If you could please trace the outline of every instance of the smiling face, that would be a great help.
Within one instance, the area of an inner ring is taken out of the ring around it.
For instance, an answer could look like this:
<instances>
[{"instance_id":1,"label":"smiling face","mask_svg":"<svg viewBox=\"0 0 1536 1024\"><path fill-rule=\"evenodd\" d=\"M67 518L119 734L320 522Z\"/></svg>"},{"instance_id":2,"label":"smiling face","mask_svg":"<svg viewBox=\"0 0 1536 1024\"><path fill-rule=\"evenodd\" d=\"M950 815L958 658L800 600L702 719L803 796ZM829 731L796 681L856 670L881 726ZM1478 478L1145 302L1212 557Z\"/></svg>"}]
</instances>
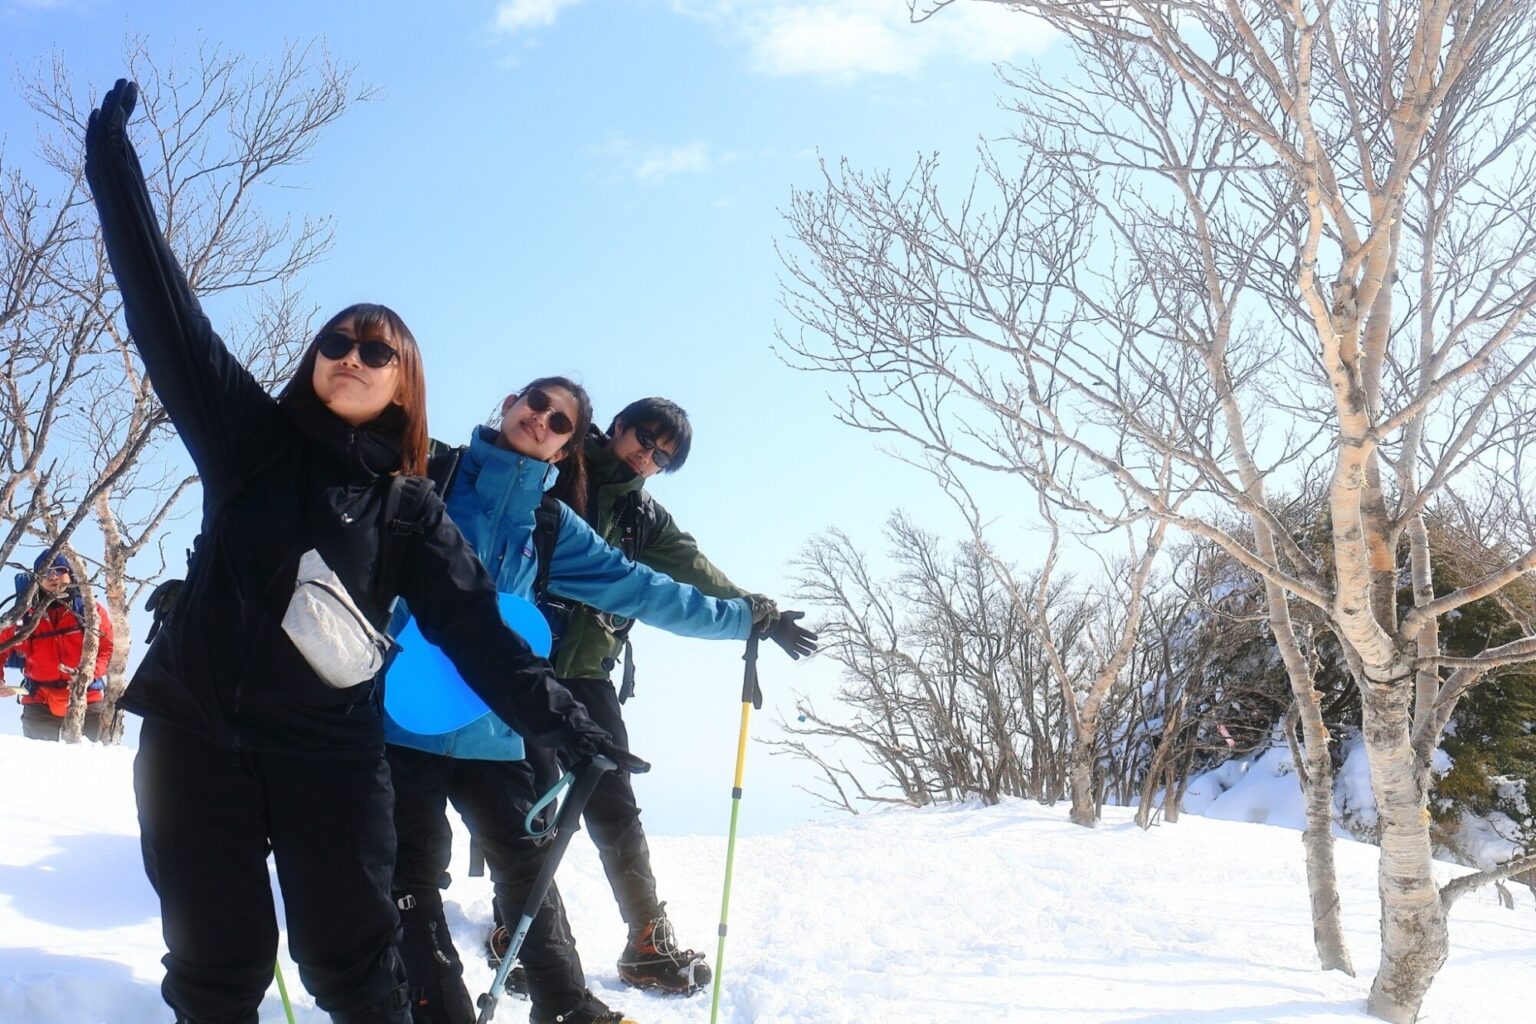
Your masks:
<instances>
[{"instance_id":1,"label":"smiling face","mask_svg":"<svg viewBox=\"0 0 1536 1024\"><path fill-rule=\"evenodd\" d=\"M328 357L323 350L316 352L312 382L316 397L334 414L352 426L359 426L375 419L392 404L400 404L401 380L400 360L397 356L381 367L370 366L361 359L359 348L355 345L335 358ZM388 344L388 339L381 336L357 337L353 320L347 319L336 325L330 332L355 341L381 341Z\"/></svg>"},{"instance_id":2,"label":"smiling face","mask_svg":"<svg viewBox=\"0 0 1536 1024\"><path fill-rule=\"evenodd\" d=\"M643 479L647 479L662 471L664 467L656 465L655 456L657 452L661 452L663 459L669 461L675 451L675 442L672 438L660 439L653 429L631 426L621 423L609 445L609 451Z\"/></svg>"},{"instance_id":3,"label":"smiling face","mask_svg":"<svg viewBox=\"0 0 1536 1024\"><path fill-rule=\"evenodd\" d=\"M551 463L560 461L568 454L562 450L572 439L579 412L578 400L565 388L553 384L528 389L521 395L510 395L503 402L498 445L528 457Z\"/></svg>"}]
</instances>

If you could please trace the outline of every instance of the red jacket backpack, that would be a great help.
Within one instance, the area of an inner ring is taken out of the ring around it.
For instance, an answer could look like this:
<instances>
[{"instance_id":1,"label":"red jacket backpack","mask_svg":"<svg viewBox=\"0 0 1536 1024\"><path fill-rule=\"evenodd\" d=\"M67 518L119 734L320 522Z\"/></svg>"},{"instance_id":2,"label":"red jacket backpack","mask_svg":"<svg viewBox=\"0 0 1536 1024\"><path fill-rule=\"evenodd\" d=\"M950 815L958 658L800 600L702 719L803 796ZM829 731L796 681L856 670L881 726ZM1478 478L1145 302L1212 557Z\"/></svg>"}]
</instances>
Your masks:
<instances>
[{"instance_id":1,"label":"red jacket backpack","mask_svg":"<svg viewBox=\"0 0 1536 1024\"><path fill-rule=\"evenodd\" d=\"M51 601L42 611L43 619L26 639L5 653L19 657L22 662L26 693L20 697L21 704L46 704L53 715L63 717L67 712L71 677L80 660L84 645L84 631L81 618L74 608L77 599ZM100 637L91 685L86 695L89 703L100 702L104 693L103 679L113 650L111 621L106 609L97 604ZM0 630L0 646L6 643L21 629L21 623Z\"/></svg>"}]
</instances>

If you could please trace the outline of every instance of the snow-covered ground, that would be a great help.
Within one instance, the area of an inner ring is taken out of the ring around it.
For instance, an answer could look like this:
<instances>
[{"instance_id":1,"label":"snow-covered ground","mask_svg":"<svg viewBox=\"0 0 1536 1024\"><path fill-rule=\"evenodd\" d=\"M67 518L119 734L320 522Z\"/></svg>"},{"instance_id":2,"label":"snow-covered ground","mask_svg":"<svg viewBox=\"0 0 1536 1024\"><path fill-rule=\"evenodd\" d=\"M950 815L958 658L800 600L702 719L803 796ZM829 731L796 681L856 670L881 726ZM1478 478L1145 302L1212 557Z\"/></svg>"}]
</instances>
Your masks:
<instances>
[{"instance_id":1,"label":"snow-covered ground","mask_svg":"<svg viewBox=\"0 0 1536 1024\"><path fill-rule=\"evenodd\" d=\"M1349 842L1337 847L1346 925L1359 979L1315 971L1298 833L1277 826L1192 817L1142 833L1116 808L1095 832L1072 827L1061 808L1014 801L1001 806L892 811L743 839L738 846L721 1019L737 1022L1138 1022L1144 1024L1359 1021L1376 958L1375 848ZM0 737L0 1024L145 1024L169 1019L158 995L160 940L157 904L140 870L130 775L132 750L89 746L71 748ZM1450 959L1431 991L1421 1020L1434 1024L1515 1024L1536 1019L1536 920L1531 892L1516 888L1517 910L1501 909L1488 889L1463 898L1452 912ZM590 844L578 836L560 878L593 988L644 1024L702 1022L710 1016L707 993L683 1001L622 990L612 966L624 934ZM712 788L699 799L720 797L722 835L653 839L656 868L682 941L713 951L729 803ZM490 913L490 886L455 864L448 913L461 950L478 951ZM300 1022L322 1024L283 949L281 954ZM506 1000L497 1021L523 1021L527 1004ZM274 989L263 1009L264 1022L283 1020ZM489 982L489 968L471 958L471 986Z\"/></svg>"}]
</instances>

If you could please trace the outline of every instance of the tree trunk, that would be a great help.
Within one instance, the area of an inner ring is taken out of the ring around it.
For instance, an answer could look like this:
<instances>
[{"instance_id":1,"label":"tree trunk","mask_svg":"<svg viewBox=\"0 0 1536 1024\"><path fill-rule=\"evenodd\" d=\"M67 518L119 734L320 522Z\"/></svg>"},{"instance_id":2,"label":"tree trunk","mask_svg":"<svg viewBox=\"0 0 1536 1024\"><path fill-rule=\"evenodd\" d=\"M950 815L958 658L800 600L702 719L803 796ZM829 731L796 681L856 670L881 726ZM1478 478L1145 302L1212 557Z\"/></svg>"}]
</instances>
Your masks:
<instances>
[{"instance_id":1,"label":"tree trunk","mask_svg":"<svg viewBox=\"0 0 1536 1024\"><path fill-rule=\"evenodd\" d=\"M114 633L114 648L109 662L104 696L100 705L100 742L104 744L117 744L121 742L124 728L124 713L118 706L118 701L126 687L126 662L132 639L126 591L120 576L109 578L106 590L107 606Z\"/></svg>"},{"instance_id":2,"label":"tree trunk","mask_svg":"<svg viewBox=\"0 0 1536 1024\"><path fill-rule=\"evenodd\" d=\"M1370 678L1361 680L1363 730L1380 826L1380 854L1378 880L1381 902L1381 962L1368 999L1368 1013L1394 1024L1412 1024L1433 978L1448 956L1447 915L1433 876L1426 789L1412 747L1410 701L1411 689L1400 681L1411 676L1411 662L1405 657L1400 663L1372 673L1390 681L1381 684Z\"/></svg>"},{"instance_id":3,"label":"tree trunk","mask_svg":"<svg viewBox=\"0 0 1536 1024\"><path fill-rule=\"evenodd\" d=\"M1098 819L1092 773L1097 735L1097 721L1084 720L1074 736L1070 756L1069 770L1071 794L1071 807L1069 818L1075 824L1089 828L1095 827Z\"/></svg>"},{"instance_id":4,"label":"tree trunk","mask_svg":"<svg viewBox=\"0 0 1536 1024\"><path fill-rule=\"evenodd\" d=\"M1292 749L1301 783L1306 817L1302 837L1315 945L1321 969L1355 974L1342 929L1339 892L1334 854L1332 827L1333 770L1329 748L1329 737L1310 666L1303 654L1290 616L1287 595L1273 583L1266 582L1271 632L1275 638L1295 700L1292 712L1300 723L1302 740L1299 752L1293 743ZM1287 723L1288 739L1292 733Z\"/></svg>"},{"instance_id":5,"label":"tree trunk","mask_svg":"<svg viewBox=\"0 0 1536 1024\"><path fill-rule=\"evenodd\" d=\"M117 705L126 684L126 664L132 642L126 574L129 553L125 548L115 513L104 495L96 504L96 520L104 538L103 577L104 598L114 633L114 647L108 666L105 691L100 708L100 743L114 745L121 742L124 729L124 715Z\"/></svg>"},{"instance_id":6,"label":"tree trunk","mask_svg":"<svg viewBox=\"0 0 1536 1024\"><path fill-rule=\"evenodd\" d=\"M1182 715L1188 689L1182 691L1171 712L1166 715L1157 749L1151 761L1143 784L1135 822L1143 830L1150 828L1153 799L1162 779L1165 817L1169 806L1173 801L1173 772L1171 758L1176 738L1182 727ZM1176 809L1168 820L1176 821L1177 813Z\"/></svg>"},{"instance_id":7,"label":"tree trunk","mask_svg":"<svg viewBox=\"0 0 1536 1024\"><path fill-rule=\"evenodd\" d=\"M1327 736L1319 713L1315 725L1321 736L1305 743L1302 749L1306 770L1302 782L1306 819L1302 836L1314 933L1314 942L1322 970L1340 970L1353 978L1355 974L1342 930L1340 915L1340 900L1332 836L1333 769L1327 745ZM1304 732L1308 729L1304 716Z\"/></svg>"},{"instance_id":8,"label":"tree trunk","mask_svg":"<svg viewBox=\"0 0 1536 1024\"><path fill-rule=\"evenodd\" d=\"M82 604L82 652L70 682L70 695L68 709L60 731L60 742L78 744L82 739L86 712L88 708L88 690L93 680L95 664L99 648L100 627L98 610L93 591L86 578L79 560L71 557L71 572L78 583Z\"/></svg>"},{"instance_id":9,"label":"tree trunk","mask_svg":"<svg viewBox=\"0 0 1536 1024\"><path fill-rule=\"evenodd\" d=\"M1184 760L1184 770L1181 775L1171 763L1167 769L1164 790L1164 819L1171 824L1178 823L1181 805L1188 776L1189 758Z\"/></svg>"}]
</instances>

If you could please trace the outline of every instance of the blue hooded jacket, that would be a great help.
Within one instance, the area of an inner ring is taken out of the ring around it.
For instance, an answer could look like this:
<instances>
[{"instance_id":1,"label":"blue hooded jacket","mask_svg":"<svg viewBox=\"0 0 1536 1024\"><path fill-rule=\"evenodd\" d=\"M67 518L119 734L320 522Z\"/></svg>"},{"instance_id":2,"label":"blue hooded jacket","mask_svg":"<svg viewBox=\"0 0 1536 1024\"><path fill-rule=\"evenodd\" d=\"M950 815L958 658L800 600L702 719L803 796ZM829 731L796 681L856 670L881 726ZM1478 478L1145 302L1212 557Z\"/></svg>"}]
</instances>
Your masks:
<instances>
[{"instance_id":1,"label":"blue hooded jacket","mask_svg":"<svg viewBox=\"0 0 1536 1024\"><path fill-rule=\"evenodd\" d=\"M746 639L751 629L751 609L746 599L720 600L627 558L605 542L572 510L561 504L559 526L548 569L547 588L551 593L604 611L633 618L679 635L708 639ZM498 591L532 599L538 567L533 535L536 509L558 475L554 465L497 447L493 429L479 427L461 459L446 499L446 509L495 581ZM523 756L522 738L491 713L451 733L424 736L404 729L385 713L385 738L390 743L461 759L518 760Z\"/></svg>"}]
</instances>

